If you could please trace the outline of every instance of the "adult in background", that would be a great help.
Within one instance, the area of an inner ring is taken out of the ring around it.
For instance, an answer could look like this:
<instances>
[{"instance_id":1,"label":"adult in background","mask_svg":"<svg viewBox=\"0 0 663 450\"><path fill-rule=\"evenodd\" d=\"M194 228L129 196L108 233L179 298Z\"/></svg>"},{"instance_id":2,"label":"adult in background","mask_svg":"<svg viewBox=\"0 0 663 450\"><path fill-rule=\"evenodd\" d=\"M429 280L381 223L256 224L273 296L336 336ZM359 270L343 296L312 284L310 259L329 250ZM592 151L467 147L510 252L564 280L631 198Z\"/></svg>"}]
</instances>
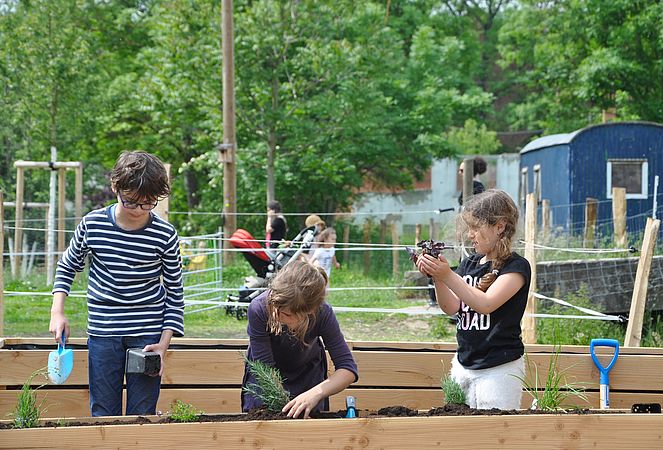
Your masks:
<instances>
[{"instance_id":1,"label":"adult in background","mask_svg":"<svg viewBox=\"0 0 663 450\"><path fill-rule=\"evenodd\" d=\"M267 220L265 228L266 232L266 246L270 248L277 248L285 238L287 230L287 223L285 218L281 212L281 204L277 201L272 201L268 203L267 216Z\"/></svg>"},{"instance_id":2,"label":"adult in background","mask_svg":"<svg viewBox=\"0 0 663 450\"><path fill-rule=\"evenodd\" d=\"M487 163L483 158L479 157L475 157L473 160L473 195L475 195L483 192L486 190L484 184L480 181L479 175L485 173L487 169ZM464 171L464 161L460 163L458 172L462 178ZM463 206L463 192L461 192L458 199L459 205Z\"/></svg>"}]
</instances>

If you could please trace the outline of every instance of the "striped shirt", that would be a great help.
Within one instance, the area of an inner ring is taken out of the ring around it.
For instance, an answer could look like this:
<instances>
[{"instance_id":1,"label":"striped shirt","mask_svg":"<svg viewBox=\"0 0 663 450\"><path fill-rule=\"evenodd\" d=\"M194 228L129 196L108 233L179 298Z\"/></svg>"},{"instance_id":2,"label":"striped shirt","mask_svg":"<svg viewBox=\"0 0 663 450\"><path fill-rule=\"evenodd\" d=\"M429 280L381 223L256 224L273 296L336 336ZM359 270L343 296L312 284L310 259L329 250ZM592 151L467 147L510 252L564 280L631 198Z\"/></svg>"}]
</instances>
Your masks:
<instances>
[{"instance_id":1,"label":"striped shirt","mask_svg":"<svg viewBox=\"0 0 663 450\"><path fill-rule=\"evenodd\" d=\"M62 292L69 294L76 272L83 272L86 256L90 254L90 263L87 298L88 314L88 335L103 337L160 335L164 329L173 330L174 336L182 336L184 332L183 309L184 309L182 275L178 235L173 226L152 213L146 226L140 229L128 231L120 228L114 221L114 205L88 213L80 222L68 247L58 262L53 292Z\"/></svg>"}]
</instances>

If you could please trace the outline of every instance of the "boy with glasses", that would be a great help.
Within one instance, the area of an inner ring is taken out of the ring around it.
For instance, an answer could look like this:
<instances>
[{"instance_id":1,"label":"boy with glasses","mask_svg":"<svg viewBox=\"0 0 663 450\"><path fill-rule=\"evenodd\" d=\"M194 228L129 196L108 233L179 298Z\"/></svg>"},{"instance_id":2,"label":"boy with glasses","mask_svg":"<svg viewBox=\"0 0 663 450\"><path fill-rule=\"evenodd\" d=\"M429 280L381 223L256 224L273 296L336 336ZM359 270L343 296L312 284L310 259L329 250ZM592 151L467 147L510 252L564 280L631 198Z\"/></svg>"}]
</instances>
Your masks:
<instances>
[{"instance_id":1,"label":"boy with glasses","mask_svg":"<svg viewBox=\"0 0 663 450\"><path fill-rule=\"evenodd\" d=\"M65 341L70 334L70 327L64 312L64 304L76 273L84 269L86 256L90 255L87 298L88 314L88 367L91 416L122 415L122 391L125 373L125 355L128 348L139 348L146 352L157 352L161 359L161 371L157 377L130 373L126 374L127 390L126 415L155 414L164 366L164 357L172 336L182 336L184 331L183 316L183 287L178 235L173 226L152 212L159 200L170 194L169 180L164 165L156 156L140 151L126 152L120 155L111 173L111 186L119 201L108 207L90 212L81 220L69 245L57 265L49 330L57 341Z\"/></svg>"}]
</instances>

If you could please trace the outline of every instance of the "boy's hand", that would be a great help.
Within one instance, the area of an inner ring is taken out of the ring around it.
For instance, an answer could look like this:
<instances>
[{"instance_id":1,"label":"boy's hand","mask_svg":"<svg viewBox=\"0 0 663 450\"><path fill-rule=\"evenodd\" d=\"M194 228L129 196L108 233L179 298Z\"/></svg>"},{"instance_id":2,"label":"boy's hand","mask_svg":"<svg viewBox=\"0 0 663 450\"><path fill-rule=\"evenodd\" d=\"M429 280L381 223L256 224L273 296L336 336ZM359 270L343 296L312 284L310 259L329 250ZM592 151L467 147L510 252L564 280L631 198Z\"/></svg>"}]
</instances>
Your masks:
<instances>
[{"instance_id":1,"label":"boy's hand","mask_svg":"<svg viewBox=\"0 0 663 450\"><path fill-rule=\"evenodd\" d=\"M49 326L49 330L54 336L56 342L60 342L63 332L66 338L64 343L68 342L70 334L70 326L68 320L64 314L59 312L52 312Z\"/></svg>"},{"instance_id":2,"label":"boy's hand","mask_svg":"<svg viewBox=\"0 0 663 450\"><path fill-rule=\"evenodd\" d=\"M164 372L165 366L165 354L169 347L171 339L173 335L173 330L167 329L162 331L162 334L159 342L158 343L146 345L143 349L143 352L154 352L158 353L160 357L161 367L158 376L162 376Z\"/></svg>"},{"instance_id":3,"label":"boy's hand","mask_svg":"<svg viewBox=\"0 0 663 450\"><path fill-rule=\"evenodd\" d=\"M159 342L159 343L147 345L143 348L143 352L154 352L160 355L161 364L161 368L158 375L154 376L162 376L165 366L165 354L169 347L169 343Z\"/></svg>"}]
</instances>

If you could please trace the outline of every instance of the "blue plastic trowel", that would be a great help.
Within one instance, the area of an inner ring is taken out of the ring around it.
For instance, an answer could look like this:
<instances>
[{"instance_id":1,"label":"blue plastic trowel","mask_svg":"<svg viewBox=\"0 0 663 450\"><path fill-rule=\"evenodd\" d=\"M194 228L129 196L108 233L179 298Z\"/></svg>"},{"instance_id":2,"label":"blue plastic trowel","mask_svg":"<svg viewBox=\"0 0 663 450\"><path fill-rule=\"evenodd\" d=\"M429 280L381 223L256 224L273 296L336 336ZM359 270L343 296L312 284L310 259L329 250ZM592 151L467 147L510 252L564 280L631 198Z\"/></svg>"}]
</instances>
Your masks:
<instances>
[{"instance_id":1,"label":"blue plastic trowel","mask_svg":"<svg viewBox=\"0 0 663 450\"><path fill-rule=\"evenodd\" d=\"M346 399L346 410L347 410L345 418L355 418L357 417L356 404L355 398L352 396L347 396Z\"/></svg>"},{"instance_id":2,"label":"blue plastic trowel","mask_svg":"<svg viewBox=\"0 0 663 450\"><path fill-rule=\"evenodd\" d=\"M73 350L65 348L66 337L63 332L61 336L61 340L58 343L58 349L50 352L48 358L48 377L53 384L62 384L67 380L73 369Z\"/></svg>"}]
</instances>

